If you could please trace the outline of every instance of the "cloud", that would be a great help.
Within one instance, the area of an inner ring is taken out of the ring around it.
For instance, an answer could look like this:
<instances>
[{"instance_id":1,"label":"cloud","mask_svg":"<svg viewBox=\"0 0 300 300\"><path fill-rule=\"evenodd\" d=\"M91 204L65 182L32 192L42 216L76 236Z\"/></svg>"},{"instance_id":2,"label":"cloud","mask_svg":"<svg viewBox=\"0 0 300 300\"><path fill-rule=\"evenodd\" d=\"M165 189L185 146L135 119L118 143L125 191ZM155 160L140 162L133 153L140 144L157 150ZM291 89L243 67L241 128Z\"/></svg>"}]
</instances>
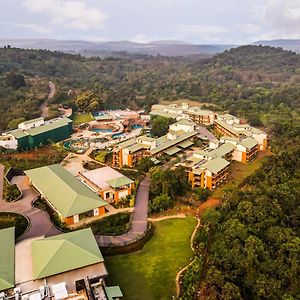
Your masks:
<instances>
[{"instance_id":1,"label":"cloud","mask_svg":"<svg viewBox=\"0 0 300 300\"><path fill-rule=\"evenodd\" d=\"M32 0L23 0L23 6L30 11L34 13L49 15L51 22L51 24L57 26L57 25L69 28L77 29L81 30L96 29L102 28L104 23L106 22L109 16L103 12L98 7L94 6L89 6L85 1L79 0L38 0L40 1Z\"/></svg>"},{"instance_id":2,"label":"cloud","mask_svg":"<svg viewBox=\"0 0 300 300\"><path fill-rule=\"evenodd\" d=\"M273 35L288 37L293 38L300 37L300 5L299 0L266 0L265 14L264 17L265 24L269 27L270 35L275 36Z\"/></svg>"},{"instance_id":3,"label":"cloud","mask_svg":"<svg viewBox=\"0 0 300 300\"><path fill-rule=\"evenodd\" d=\"M134 36L129 40L132 42L139 43L143 44L148 43L152 41L152 39L143 34L138 34Z\"/></svg>"},{"instance_id":4,"label":"cloud","mask_svg":"<svg viewBox=\"0 0 300 300\"><path fill-rule=\"evenodd\" d=\"M21 23L1 22L1 23L2 25L6 25L11 27L24 29L28 29L38 33L48 33L52 30L48 27L44 26L40 24Z\"/></svg>"}]
</instances>

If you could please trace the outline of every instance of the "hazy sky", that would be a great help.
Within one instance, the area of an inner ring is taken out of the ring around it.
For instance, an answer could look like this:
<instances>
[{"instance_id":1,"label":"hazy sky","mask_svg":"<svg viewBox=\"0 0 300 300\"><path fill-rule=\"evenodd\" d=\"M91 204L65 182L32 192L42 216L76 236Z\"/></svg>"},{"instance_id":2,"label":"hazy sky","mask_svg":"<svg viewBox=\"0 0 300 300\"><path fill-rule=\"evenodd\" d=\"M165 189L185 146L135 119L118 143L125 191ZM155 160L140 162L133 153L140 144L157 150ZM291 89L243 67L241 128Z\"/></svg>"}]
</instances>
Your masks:
<instances>
[{"instance_id":1,"label":"hazy sky","mask_svg":"<svg viewBox=\"0 0 300 300\"><path fill-rule=\"evenodd\" d=\"M196 43L247 43L262 39L289 38L300 38L300 0L149 0L0 0L0 38L46 38L92 40L102 41L113 40L129 40L139 42L147 42L153 40L178 40Z\"/></svg>"}]
</instances>

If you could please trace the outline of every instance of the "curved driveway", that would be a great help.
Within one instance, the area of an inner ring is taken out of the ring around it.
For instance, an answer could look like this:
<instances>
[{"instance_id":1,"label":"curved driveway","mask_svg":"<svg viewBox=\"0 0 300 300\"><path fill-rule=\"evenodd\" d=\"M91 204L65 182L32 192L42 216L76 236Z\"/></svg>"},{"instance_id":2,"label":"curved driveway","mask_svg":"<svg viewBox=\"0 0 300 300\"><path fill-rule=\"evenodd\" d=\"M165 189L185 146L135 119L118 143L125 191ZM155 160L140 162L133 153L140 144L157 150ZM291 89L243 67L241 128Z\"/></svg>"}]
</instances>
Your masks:
<instances>
[{"instance_id":1,"label":"curved driveway","mask_svg":"<svg viewBox=\"0 0 300 300\"><path fill-rule=\"evenodd\" d=\"M18 201L9 203L4 201L2 195L4 168L1 164L0 167L0 211L21 213L29 218L31 225L27 231L17 240L20 241L29 238L42 235L51 236L61 233L51 222L48 214L39 209L32 206L32 203L38 198L38 194L30 187L26 179L26 176L17 176L12 179L12 183L16 183L23 193L23 197ZM136 202L133 213L131 229L125 234L117 236L112 236L100 235L95 237L100 247L101 246L123 246L134 242L144 235L147 229L148 209L150 179L147 175L139 185L136 196Z\"/></svg>"},{"instance_id":2,"label":"curved driveway","mask_svg":"<svg viewBox=\"0 0 300 300\"><path fill-rule=\"evenodd\" d=\"M136 202L133 213L132 222L132 226L130 230L125 234L117 236L108 236L104 235L96 236L96 239L100 247L101 246L123 246L134 242L144 235L147 229L148 209L149 190L150 184L150 177L146 176L139 185L136 196Z\"/></svg>"},{"instance_id":3,"label":"curved driveway","mask_svg":"<svg viewBox=\"0 0 300 300\"><path fill-rule=\"evenodd\" d=\"M61 232L57 229L56 229L50 220L48 214L32 206L32 202L38 198L38 194L32 189L31 189L26 180L26 176L18 176L13 178L12 183L16 183L20 189L23 193L23 197L19 201L13 202L8 202L4 201L2 195L4 167L0 164L0 211L9 212L13 212L22 214L29 218L31 225L29 228L18 240L19 241L29 238L43 235L48 236L52 236Z\"/></svg>"}]
</instances>

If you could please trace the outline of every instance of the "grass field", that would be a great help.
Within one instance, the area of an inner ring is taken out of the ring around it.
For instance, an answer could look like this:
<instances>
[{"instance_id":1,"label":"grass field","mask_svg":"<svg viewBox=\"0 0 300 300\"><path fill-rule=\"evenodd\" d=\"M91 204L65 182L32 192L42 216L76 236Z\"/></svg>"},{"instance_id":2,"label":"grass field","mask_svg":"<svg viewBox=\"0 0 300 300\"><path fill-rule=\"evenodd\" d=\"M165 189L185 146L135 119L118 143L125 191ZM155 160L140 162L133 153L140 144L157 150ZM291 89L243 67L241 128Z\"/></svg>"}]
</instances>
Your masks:
<instances>
[{"instance_id":1,"label":"grass field","mask_svg":"<svg viewBox=\"0 0 300 300\"><path fill-rule=\"evenodd\" d=\"M85 113L87 114L76 114L74 118L73 123L75 125L80 125L80 124L89 122L93 120L94 119L92 115L89 113Z\"/></svg>"},{"instance_id":2,"label":"grass field","mask_svg":"<svg viewBox=\"0 0 300 300\"><path fill-rule=\"evenodd\" d=\"M190 238L196 224L196 219L188 217L184 219L172 219L160 221L155 224L155 231L154 235L141 251L129 254L110 257L105 259L109 274L109 283L119 285L122 290L126 300L158 300L171 299L176 293L175 284L175 280L177 272L188 263L192 253L190 246Z\"/></svg>"},{"instance_id":3,"label":"grass field","mask_svg":"<svg viewBox=\"0 0 300 300\"><path fill-rule=\"evenodd\" d=\"M229 168L229 170L228 183L224 184L224 185L215 191L214 191L212 196L215 197L221 197L226 189L230 189L236 187L247 177L260 168L263 162L268 159L269 154L264 152L259 152L257 157L252 163L248 164L240 163L242 162L232 161L232 162Z\"/></svg>"}]
</instances>

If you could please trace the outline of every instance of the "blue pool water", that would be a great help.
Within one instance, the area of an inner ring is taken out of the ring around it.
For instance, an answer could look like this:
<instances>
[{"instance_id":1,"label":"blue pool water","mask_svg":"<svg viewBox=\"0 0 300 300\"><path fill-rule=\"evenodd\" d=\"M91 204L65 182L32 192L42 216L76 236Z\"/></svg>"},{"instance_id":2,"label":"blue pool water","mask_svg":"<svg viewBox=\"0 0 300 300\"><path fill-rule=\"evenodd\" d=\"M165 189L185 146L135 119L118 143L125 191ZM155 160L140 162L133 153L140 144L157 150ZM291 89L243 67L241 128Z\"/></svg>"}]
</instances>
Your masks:
<instances>
[{"instance_id":1,"label":"blue pool water","mask_svg":"<svg viewBox=\"0 0 300 300\"><path fill-rule=\"evenodd\" d=\"M93 128L92 130L93 132L104 133L112 133L113 132L112 129L107 129Z\"/></svg>"},{"instance_id":2,"label":"blue pool water","mask_svg":"<svg viewBox=\"0 0 300 300\"><path fill-rule=\"evenodd\" d=\"M143 126L136 124L135 124L131 127L134 129L138 129L143 128Z\"/></svg>"},{"instance_id":3,"label":"blue pool water","mask_svg":"<svg viewBox=\"0 0 300 300\"><path fill-rule=\"evenodd\" d=\"M64 147L67 149L70 149L70 141L68 141L64 143Z\"/></svg>"}]
</instances>

